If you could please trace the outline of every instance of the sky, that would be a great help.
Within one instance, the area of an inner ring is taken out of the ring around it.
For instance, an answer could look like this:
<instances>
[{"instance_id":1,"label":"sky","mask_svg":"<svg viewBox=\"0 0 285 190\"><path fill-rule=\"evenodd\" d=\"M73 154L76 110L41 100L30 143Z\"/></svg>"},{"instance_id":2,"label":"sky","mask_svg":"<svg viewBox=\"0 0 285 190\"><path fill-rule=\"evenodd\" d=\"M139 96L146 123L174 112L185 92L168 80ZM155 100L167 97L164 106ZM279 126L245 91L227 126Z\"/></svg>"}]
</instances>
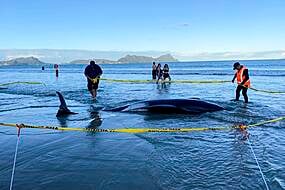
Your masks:
<instances>
[{"instance_id":1,"label":"sky","mask_svg":"<svg viewBox=\"0 0 285 190\"><path fill-rule=\"evenodd\" d=\"M187 59L193 57L219 55L223 56L240 55L249 53L279 51L280 55L285 57L285 0L279 0L99 0L0 0L0 49L72 49L106 51L150 51L173 52L176 56Z\"/></svg>"}]
</instances>

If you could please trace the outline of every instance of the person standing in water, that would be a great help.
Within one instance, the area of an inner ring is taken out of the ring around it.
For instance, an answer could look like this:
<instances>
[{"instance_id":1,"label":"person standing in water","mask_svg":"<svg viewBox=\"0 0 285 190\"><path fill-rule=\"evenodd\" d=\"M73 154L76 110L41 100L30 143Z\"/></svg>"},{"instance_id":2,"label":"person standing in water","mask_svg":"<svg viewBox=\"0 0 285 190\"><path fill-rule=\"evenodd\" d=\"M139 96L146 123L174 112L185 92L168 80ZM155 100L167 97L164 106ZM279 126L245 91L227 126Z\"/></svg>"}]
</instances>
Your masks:
<instances>
[{"instance_id":1,"label":"person standing in water","mask_svg":"<svg viewBox=\"0 0 285 190\"><path fill-rule=\"evenodd\" d=\"M59 75L59 70L58 69L59 65L58 64L54 64L54 67L56 74L57 79Z\"/></svg>"},{"instance_id":2,"label":"person standing in water","mask_svg":"<svg viewBox=\"0 0 285 190\"><path fill-rule=\"evenodd\" d=\"M171 79L169 73L169 68L168 64L165 64L163 68L163 80L167 79L167 77L170 82Z\"/></svg>"},{"instance_id":3,"label":"person standing in water","mask_svg":"<svg viewBox=\"0 0 285 190\"><path fill-rule=\"evenodd\" d=\"M152 79L155 80L156 80L156 66L155 62L153 62L152 69Z\"/></svg>"},{"instance_id":4,"label":"person standing in water","mask_svg":"<svg viewBox=\"0 0 285 190\"><path fill-rule=\"evenodd\" d=\"M244 97L245 103L248 103L247 89L250 87L250 82L248 69L243 65L239 65L241 64L239 62L235 62L233 66L233 70L237 70L235 74L233 80L232 78L232 83L234 83L235 79L237 79L237 83L238 85L236 89L236 99L234 100L238 101L240 96L240 92L241 90Z\"/></svg>"},{"instance_id":5,"label":"person standing in water","mask_svg":"<svg viewBox=\"0 0 285 190\"><path fill-rule=\"evenodd\" d=\"M93 98L96 98L97 94L97 88L98 90L100 76L101 76L103 72L100 66L95 63L95 61L90 61L90 64L85 68L85 72L84 73L87 79L87 85L88 89L91 94Z\"/></svg>"},{"instance_id":6,"label":"person standing in water","mask_svg":"<svg viewBox=\"0 0 285 190\"><path fill-rule=\"evenodd\" d=\"M159 62L156 68L157 82L156 82L157 84L159 80L162 79L162 72L161 65Z\"/></svg>"}]
</instances>

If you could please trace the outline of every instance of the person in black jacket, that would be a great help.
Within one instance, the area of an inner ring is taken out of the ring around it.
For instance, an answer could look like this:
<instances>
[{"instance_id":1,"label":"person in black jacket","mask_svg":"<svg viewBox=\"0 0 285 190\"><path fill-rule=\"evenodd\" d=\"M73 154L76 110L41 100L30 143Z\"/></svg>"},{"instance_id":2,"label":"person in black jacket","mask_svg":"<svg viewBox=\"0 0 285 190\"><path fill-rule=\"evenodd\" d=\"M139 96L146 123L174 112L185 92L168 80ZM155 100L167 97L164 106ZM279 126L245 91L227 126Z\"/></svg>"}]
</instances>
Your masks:
<instances>
[{"instance_id":1,"label":"person in black jacket","mask_svg":"<svg viewBox=\"0 0 285 190\"><path fill-rule=\"evenodd\" d=\"M84 73L87 79L87 85L88 89L90 92L93 98L96 98L97 94L97 91L99 83L100 76L101 76L103 72L100 66L95 63L95 61L90 61L90 64L85 68L85 72Z\"/></svg>"}]
</instances>

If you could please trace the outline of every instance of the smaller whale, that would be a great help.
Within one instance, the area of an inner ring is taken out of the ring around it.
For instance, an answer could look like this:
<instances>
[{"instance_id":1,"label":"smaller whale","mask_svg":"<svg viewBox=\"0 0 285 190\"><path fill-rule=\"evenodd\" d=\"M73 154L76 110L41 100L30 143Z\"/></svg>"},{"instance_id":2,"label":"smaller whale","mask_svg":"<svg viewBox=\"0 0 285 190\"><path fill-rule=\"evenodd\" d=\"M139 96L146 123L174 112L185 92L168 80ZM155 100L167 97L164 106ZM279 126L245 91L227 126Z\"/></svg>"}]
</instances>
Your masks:
<instances>
[{"instance_id":1,"label":"smaller whale","mask_svg":"<svg viewBox=\"0 0 285 190\"><path fill-rule=\"evenodd\" d=\"M67 115L73 114L77 114L79 113L72 112L68 109L64 98L62 94L60 92L56 91L56 92L58 96L60 101L60 105L58 111L56 115L56 117L66 116Z\"/></svg>"}]
</instances>

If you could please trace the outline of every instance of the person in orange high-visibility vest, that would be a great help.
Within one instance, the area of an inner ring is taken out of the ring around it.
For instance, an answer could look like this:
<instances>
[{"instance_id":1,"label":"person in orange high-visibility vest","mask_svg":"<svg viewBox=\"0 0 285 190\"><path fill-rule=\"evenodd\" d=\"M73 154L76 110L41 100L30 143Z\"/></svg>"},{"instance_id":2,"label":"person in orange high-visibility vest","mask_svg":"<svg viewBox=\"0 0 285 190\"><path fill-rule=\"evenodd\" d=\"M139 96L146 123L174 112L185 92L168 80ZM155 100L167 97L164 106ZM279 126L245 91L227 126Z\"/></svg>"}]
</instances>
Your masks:
<instances>
[{"instance_id":1,"label":"person in orange high-visibility vest","mask_svg":"<svg viewBox=\"0 0 285 190\"><path fill-rule=\"evenodd\" d=\"M233 70L237 70L232 80L233 84L236 78L237 79L237 83L238 85L236 89L236 99L234 100L238 101L240 96L240 92L242 89L242 93L244 97L245 103L248 103L247 89L250 87L250 82L248 69L243 65L242 66L239 62L235 62L233 66Z\"/></svg>"}]
</instances>

